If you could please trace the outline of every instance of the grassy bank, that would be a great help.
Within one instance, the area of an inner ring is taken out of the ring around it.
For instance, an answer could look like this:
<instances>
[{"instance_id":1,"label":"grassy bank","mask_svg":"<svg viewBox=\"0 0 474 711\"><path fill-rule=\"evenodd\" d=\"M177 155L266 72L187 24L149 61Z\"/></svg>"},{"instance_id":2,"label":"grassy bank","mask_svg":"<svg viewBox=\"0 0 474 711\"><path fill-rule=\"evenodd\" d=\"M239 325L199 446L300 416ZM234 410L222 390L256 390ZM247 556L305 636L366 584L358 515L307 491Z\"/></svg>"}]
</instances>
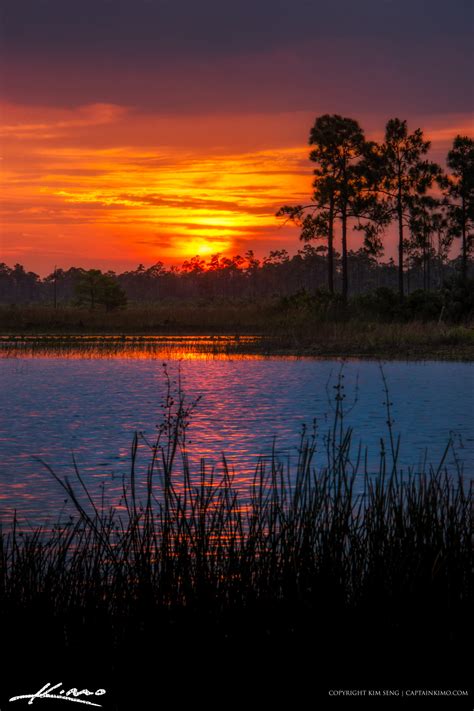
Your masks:
<instances>
[{"instance_id":1,"label":"grassy bank","mask_svg":"<svg viewBox=\"0 0 474 711\"><path fill-rule=\"evenodd\" d=\"M139 708L126 701L125 687L136 694L136 678L145 679L149 688L175 680L170 690L184 698L203 698L223 681L228 694L239 696L250 675L265 685L267 701L270 693L293 688L292 674L298 674L295 700L301 689L320 689L353 684L374 688L381 684L466 684L462 653L470 637L468 621L472 598L470 494L459 472L448 473L443 462L422 472L402 472L398 465L399 444L389 426L388 439L381 445L380 466L376 473L366 471L361 451L355 448L343 420L341 386L337 386L334 423L322 439L305 434L294 472L274 460L268 469L259 463L251 489L241 490L225 465L222 479L204 467L193 472L187 462L185 434L190 411L182 398L167 397L164 419L152 448L142 497L135 469L136 445L132 446L132 466L119 507L91 497L78 471L74 483L51 474L75 508L76 519L60 523L51 530L19 530L17 522L0 537L0 586L3 641L15 659L27 637L31 646L41 642L45 663L35 657L38 670L53 659L67 679L71 664L81 668L91 664L101 687L107 678L116 693L113 709Z\"/></svg>"},{"instance_id":2,"label":"grassy bank","mask_svg":"<svg viewBox=\"0 0 474 711\"><path fill-rule=\"evenodd\" d=\"M227 343L228 352L238 353L311 355L318 356L337 356L474 359L474 327L467 325L452 325L442 322L387 322L357 318L343 319L317 316L305 309L282 309L273 303L261 304L246 303L194 304L173 303L150 307L133 307L121 312L86 311L75 308L25 307L0 309L0 335L28 336L27 342L52 345L54 341L58 347L74 343L73 336L96 335L163 336L191 334L239 336L239 340ZM254 334L261 338L244 340L241 336ZM134 345L141 345L138 339Z\"/></svg>"}]
</instances>

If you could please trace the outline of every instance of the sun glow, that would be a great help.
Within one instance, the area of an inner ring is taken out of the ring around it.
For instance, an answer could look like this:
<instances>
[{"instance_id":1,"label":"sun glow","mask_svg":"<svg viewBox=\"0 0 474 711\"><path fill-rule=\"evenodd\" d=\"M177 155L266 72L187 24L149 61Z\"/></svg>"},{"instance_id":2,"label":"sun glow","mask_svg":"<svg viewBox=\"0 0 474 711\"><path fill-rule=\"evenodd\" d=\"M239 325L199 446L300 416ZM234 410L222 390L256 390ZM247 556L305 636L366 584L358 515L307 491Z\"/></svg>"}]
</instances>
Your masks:
<instances>
[{"instance_id":1,"label":"sun glow","mask_svg":"<svg viewBox=\"0 0 474 711\"><path fill-rule=\"evenodd\" d=\"M177 244L180 255L185 258L190 258L195 256L206 257L218 253L229 253L232 249L232 245L230 241L216 239L212 241L208 242L204 239L191 239L183 244L181 249Z\"/></svg>"}]
</instances>

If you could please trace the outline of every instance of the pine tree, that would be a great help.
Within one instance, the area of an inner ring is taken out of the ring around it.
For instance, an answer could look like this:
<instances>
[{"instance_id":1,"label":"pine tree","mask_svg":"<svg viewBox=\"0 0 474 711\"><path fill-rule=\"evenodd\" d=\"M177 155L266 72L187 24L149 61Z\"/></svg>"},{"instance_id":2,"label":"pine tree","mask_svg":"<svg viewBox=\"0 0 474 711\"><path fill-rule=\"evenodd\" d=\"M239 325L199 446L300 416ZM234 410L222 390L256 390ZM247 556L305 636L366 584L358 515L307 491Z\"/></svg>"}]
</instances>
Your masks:
<instances>
[{"instance_id":1,"label":"pine tree","mask_svg":"<svg viewBox=\"0 0 474 711\"><path fill-rule=\"evenodd\" d=\"M406 121L395 118L389 120L386 126L384 143L376 150L379 176L378 189L385 202L387 213L396 220L398 227L398 283L400 300L404 300L404 270L405 230L409 223L414 202L431 188L435 180L441 178L441 168L435 163L421 158L428 153L431 143L425 140L421 129L416 129L413 133L409 133Z\"/></svg>"},{"instance_id":2,"label":"pine tree","mask_svg":"<svg viewBox=\"0 0 474 711\"><path fill-rule=\"evenodd\" d=\"M448 200L448 211L452 235L461 238L461 270L463 280L467 278L468 257L473 245L473 236L470 231L474 228L474 140L468 137L459 135L454 139L453 146L447 157L447 164L453 174L446 180L446 193Z\"/></svg>"}]
</instances>

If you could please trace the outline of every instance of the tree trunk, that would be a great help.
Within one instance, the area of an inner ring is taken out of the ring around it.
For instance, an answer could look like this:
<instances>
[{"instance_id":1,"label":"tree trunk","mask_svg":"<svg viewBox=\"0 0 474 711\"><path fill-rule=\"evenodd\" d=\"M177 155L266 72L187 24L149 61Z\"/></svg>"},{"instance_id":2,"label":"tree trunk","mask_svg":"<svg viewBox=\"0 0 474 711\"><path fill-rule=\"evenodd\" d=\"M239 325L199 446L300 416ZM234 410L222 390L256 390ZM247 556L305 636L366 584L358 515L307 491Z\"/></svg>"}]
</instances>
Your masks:
<instances>
[{"instance_id":1,"label":"tree trunk","mask_svg":"<svg viewBox=\"0 0 474 711\"><path fill-rule=\"evenodd\" d=\"M398 254L399 258L398 271L399 295L400 301L404 301L404 276L403 272L404 264L404 246L403 241L404 237L403 228L403 213L401 187L401 181L399 180L397 203L398 226L399 230L399 235Z\"/></svg>"},{"instance_id":2,"label":"tree trunk","mask_svg":"<svg viewBox=\"0 0 474 711\"><path fill-rule=\"evenodd\" d=\"M427 289L427 258L426 239L426 235L423 234L422 260L423 278L423 290L426 291Z\"/></svg>"},{"instance_id":3,"label":"tree trunk","mask_svg":"<svg viewBox=\"0 0 474 711\"><path fill-rule=\"evenodd\" d=\"M331 199L329 211L328 230L328 254L327 258L328 264L328 286L330 294L334 294L334 250L333 246L334 234L334 203Z\"/></svg>"},{"instance_id":4,"label":"tree trunk","mask_svg":"<svg viewBox=\"0 0 474 711\"><path fill-rule=\"evenodd\" d=\"M438 243L437 246L437 261L438 281L437 288L441 288L443 283L443 260L442 256L441 237L440 233L438 231L437 238Z\"/></svg>"},{"instance_id":5,"label":"tree trunk","mask_svg":"<svg viewBox=\"0 0 474 711\"><path fill-rule=\"evenodd\" d=\"M57 269L56 264L54 268L53 289L53 297L54 309L58 308L57 307Z\"/></svg>"},{"instance_id":6,"label":"tree trunk","mask_svg":"<svg viewBox=\"0 0 474 711\"><path fill-rule=\"evenodd\" d=\"M462 233L462 278L464 282L467 278L467 246L466 223L466 212L465 199L463 194L462 198L461 207Z\"/></svg>"},{"instance_id":7,"label":"tree trunk","mask_svg":"<svg viewBox=\"0 0 474 711\"><path fill-rule=\"evenodd\" d=\"M342 292L343 300L346 304L348 296L348 274L347 251L347 208L345 204L342 210L342 214L341 218L342 222Z\"/></svg>"},{"instance_id":8,"label":"tree trunk","mask_svg":"<svg viewBox=\"0 0 474 711\"><path fill-rule=\"evenodd\" d=\"M427 290L430 291L431 289L431 264L432 246L431 235L430 233L427 237L428 246L427 257Z\"/></svg>"}]
</instances>

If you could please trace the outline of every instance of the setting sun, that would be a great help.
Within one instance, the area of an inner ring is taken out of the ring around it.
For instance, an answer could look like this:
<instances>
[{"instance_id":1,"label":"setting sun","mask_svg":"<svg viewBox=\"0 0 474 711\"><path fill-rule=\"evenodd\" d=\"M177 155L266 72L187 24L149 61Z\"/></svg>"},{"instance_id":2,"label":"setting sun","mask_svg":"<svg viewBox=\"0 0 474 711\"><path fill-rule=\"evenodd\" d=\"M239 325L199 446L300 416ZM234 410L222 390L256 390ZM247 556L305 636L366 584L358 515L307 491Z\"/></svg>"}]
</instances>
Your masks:
<instances>
[{"instance_id":1,"label":"setting sun","mask_svg":"<svg viewBox=\"0 0 474 711\"><path fill-rule=\"evenodd\" d=\"M231 248L231 242L217 239L211 242L206 242L206 240L193 239L183 242L181 254L184 258L188 258L196 256L206 257L218 253L227 253Z\"/></svg>"}]
</instances>

